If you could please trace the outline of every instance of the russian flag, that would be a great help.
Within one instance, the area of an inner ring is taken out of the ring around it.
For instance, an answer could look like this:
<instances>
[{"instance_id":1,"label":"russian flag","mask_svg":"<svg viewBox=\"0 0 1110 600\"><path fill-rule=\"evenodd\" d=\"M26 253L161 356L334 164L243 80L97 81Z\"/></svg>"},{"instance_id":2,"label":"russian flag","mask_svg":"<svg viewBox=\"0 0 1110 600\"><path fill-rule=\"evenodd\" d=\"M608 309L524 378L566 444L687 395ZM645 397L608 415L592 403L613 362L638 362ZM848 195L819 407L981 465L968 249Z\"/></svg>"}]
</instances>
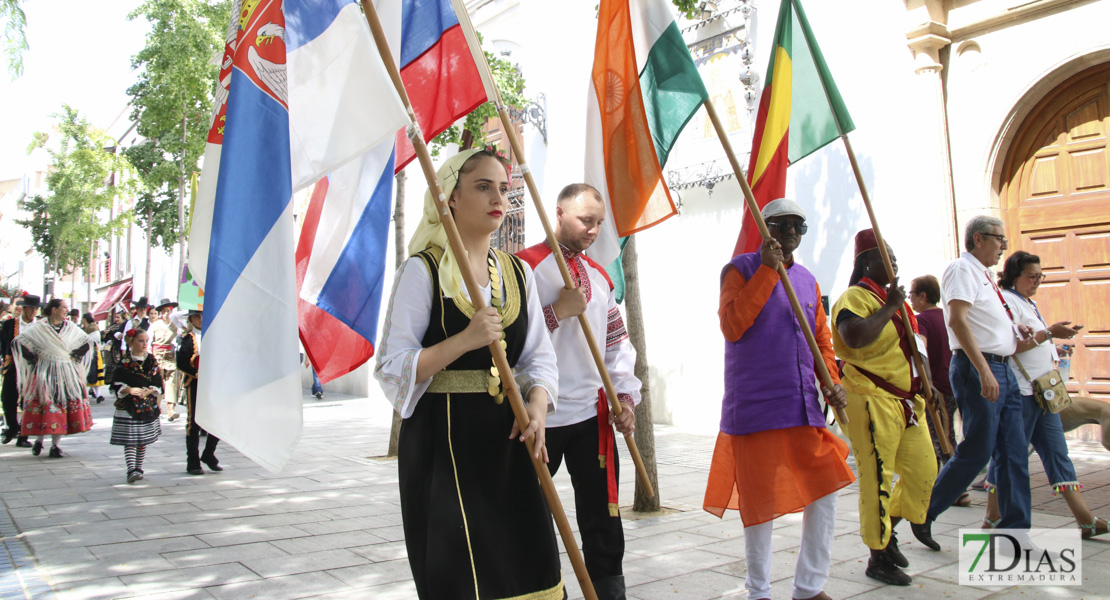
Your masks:
<instances>
[{"instance_id":1,"label":"russian flag","mask_svg":"<svg viewBox=\"0 0 1110 600\"><path fill-rule=\"evenodd\" d=\"M398 59L401 76L425 141L430 141L457 121L477 108L488 99L473 58L450 0L400 0L400 15L381 6L386 2L377 2L384 28L389 32L400 31L400 53L396 52L397 45L390 39L390 45ZM403 130L396 135L396 171L404 168L416 155L411 143Z\"/></svg>"},{"instance_id":2,"label":"russian flag","mask_svg":"<svg viewBox=\"0 0 1110 600\"><path fill-rule=\"evenodd\" d=\"M266 0L234 3L220 75L220 82L190 237L190 264L206 295L196 419L200 425L269 470L280 470L290 457L300 433L301 416L292 194L391 138L408 121L358 6L351 0Z\"/></svg>"}]
</instances>

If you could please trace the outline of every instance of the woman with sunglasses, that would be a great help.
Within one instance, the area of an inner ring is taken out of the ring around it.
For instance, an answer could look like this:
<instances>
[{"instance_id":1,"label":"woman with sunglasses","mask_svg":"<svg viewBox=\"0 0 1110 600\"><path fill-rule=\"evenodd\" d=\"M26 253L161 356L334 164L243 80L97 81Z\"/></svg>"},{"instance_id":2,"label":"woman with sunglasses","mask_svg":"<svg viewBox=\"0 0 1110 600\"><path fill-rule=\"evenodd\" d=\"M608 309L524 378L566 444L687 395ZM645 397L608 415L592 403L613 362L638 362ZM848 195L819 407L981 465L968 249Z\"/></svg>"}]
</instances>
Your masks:
<instances>
[{"instance_id":1,"label":"woman with sunglasses","mask_svg":"<svg viewBox=\"0 0 1110 600\"><path fill-rule=\"evenodd\" d=\"M1074 516L1084 539L1107 533L1110 529L1107 520L1093 515L1082 496L1074 465L1069 456L1060 415L1044 411L1034 398L1031 380L1041 377L1052 370L1059 359L1053 339L1073 339L1083 327L1064 320L1050 325L1044 320L1032 298L1044 279L1039 256L1018 250L1006 260L1003 271L999 278L999 285L1017 323L1031 328L1034 333L1018 343L1018 351L1013 358L1020 362L1024 372L1011 359L1010 363L1023 397L1023 410L1026 436L1040 457L1053 491L1053 495L1062 495ZM995 468L993 460L987 476L988 505L982 528L991 529L998 525L1001 515L995 488Z\"/></svg>"}]
</instances>

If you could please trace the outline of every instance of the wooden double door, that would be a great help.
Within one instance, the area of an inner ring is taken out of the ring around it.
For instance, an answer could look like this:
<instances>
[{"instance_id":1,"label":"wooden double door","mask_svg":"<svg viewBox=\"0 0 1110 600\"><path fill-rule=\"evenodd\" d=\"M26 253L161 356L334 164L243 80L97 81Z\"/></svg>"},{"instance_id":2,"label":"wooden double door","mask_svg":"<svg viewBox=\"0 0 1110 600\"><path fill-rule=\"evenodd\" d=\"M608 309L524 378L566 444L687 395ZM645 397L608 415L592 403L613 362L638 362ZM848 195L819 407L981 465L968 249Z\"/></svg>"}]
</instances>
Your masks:
<instances>
[{"instance_id":1,"label":"wooden double door","mask_svg":"<svg viewBox=\"0 0 1110 600\"><path fill-rule=\"evenodd\" d=\"M1011 251L1024 250L1040 256L1046 278L1036 296L1042 315L1049 322L1068 320L1086 325L1082 335L1071 342L1077 349L1072 361L1070 391L1110 402L1110 146L1110 62L1088 69L1066 80L1043 98L1024 121L1004 163L1001 199Z\"/></svg>"}]
</instances>

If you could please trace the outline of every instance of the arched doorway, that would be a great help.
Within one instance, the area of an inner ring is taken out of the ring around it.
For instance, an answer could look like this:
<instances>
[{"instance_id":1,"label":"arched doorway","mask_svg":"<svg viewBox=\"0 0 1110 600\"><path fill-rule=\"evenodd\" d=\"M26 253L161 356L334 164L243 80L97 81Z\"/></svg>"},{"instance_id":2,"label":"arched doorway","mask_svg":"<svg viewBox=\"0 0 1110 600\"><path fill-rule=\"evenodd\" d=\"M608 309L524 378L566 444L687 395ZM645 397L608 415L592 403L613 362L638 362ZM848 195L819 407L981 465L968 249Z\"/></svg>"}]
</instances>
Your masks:
<instances>
[{"instance_id":1,"label":"arched doorway","mask_svg":"<svg viewBox=\"0 0 1110 600\"><path fill-rule=\"evenodd\" d=\"M1110 62L1087 69L1065 80L1045 95L1023 121L1003 163L1000 198L1012 250L1022 249L1040 256L1046 278L1038 293L1038 303L1049 322L1068 319L1086 326L1084 334L1076 339L1069 390L1110 402Z\"/></svg>"}]
</instances>

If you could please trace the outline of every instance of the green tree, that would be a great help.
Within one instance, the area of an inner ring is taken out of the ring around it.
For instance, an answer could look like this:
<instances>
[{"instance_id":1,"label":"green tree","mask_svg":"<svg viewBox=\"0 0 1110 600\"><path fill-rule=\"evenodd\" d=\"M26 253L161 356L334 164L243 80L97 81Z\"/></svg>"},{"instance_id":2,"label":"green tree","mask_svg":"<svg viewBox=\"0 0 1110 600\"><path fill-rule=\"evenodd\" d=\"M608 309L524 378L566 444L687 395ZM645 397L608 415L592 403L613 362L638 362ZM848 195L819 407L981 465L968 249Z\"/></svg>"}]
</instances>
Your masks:
<instances>
[{"instance_id":1,"label":"green tree","mask_svg":"<svg viewBox=\"0 0 1110 600\"><path fill-rule=\"evenodd\" d=\"M29 48L25 32L27 23L25 14L20 5L23 0L0 0L0 25L2 25L5 50L8 54L9 72L13 80L17 78L23 73L23 53Z\"/></svg>"},{"instance_id":2,"label":"green tree","mask_svg":"<svg viewBox=\"0 0 1110 600\"><path fill-rule=\"evenodd\" d=\"M30 214L30 218L15 222L30 229L36 251L45 258L48 273L72 271L87 265L90 249L93 243L121 230L131 216L126 212L104 221L104 214L118 198L134 193L138 183L125 175L131 170L128 161L115 153L114 141L103 132L94 128L74 108L63 104L63 111L57 114L58 148L48 150L52 161L45 181L49 194L30 197L20 202L20 207Z\"/></svg>"},{"instance_id":3,"label":"green tree","mask_svg":"<svg viewBox=\"0 0 1110 600\"><path fill-rule=\"evenodd\" d=\"M229 3L215 0L147 0L129 15L129 19L143 18L150 23L145 46L132 60L132 67L139 72L138 81L127 90L133 109L131 116L145 142L127 149L126 153L148 188L137 200L135 217L144 230L152 233L152 241L169 252L183 237L182 224L179 220L178 207L188 205L183 196L186 177L198 169L213 111L213 91L219 69L212 59L223 51L225 33L229 18Z\"/></svg>"}]
</instances>

